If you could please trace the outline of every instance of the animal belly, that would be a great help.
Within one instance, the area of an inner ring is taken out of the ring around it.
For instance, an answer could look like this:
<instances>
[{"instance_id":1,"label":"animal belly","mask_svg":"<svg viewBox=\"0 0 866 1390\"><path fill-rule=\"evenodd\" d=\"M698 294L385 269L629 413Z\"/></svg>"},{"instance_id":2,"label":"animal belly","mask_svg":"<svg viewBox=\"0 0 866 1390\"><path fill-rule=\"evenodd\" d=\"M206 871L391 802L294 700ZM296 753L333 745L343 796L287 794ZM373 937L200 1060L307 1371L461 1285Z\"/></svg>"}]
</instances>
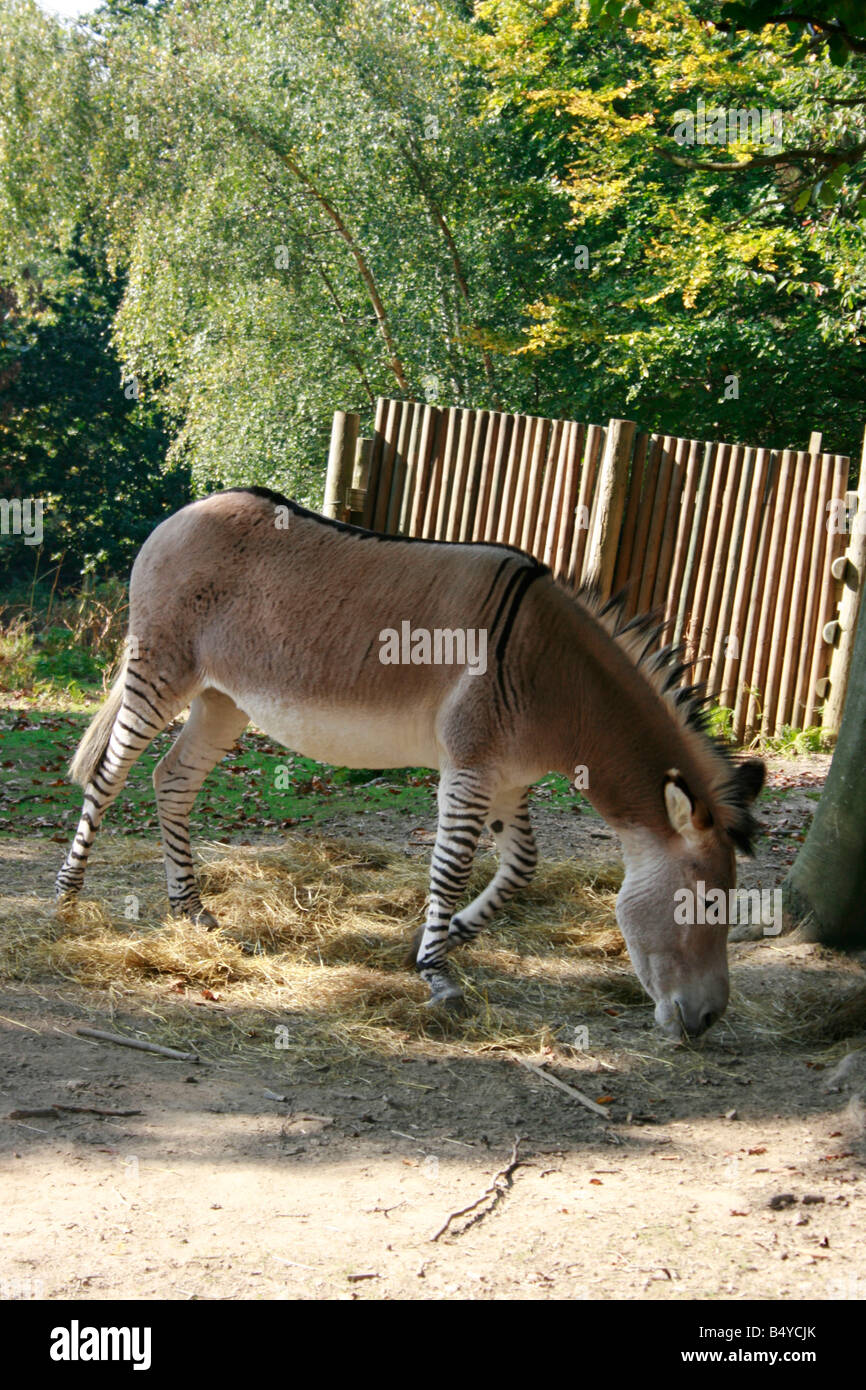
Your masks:
<instances>
[{"instance_id":1,"label":"animal belly","mask_svg":"<svg viewBox=\"0 0 866 1390\"><path fill-rule=\"evenodd\" d=\"M254 723L270 737L292 751L319 761L349 768L384 768L413 766L438 767L440 755L434 732L432 715L426 711L412 717L401 717L392 710L384 712L352 708L285 707L274 701L260 697L245 698L231 693Z\"/></svg>"}]
</instances>

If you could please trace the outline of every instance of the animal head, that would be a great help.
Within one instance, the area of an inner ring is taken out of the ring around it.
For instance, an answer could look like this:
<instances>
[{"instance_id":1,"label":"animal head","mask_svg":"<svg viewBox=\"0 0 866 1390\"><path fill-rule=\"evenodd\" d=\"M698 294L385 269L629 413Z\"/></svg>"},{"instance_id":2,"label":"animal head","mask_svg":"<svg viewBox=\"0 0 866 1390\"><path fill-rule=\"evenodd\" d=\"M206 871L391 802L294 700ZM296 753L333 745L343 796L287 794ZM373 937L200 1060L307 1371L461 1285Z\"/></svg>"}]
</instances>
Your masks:
<instances>
[{"instance_id":1,"label":"animal head","mask_svg":"<svg viewBox=\"0 0 866 1390\"><path fill-rule=\"evenodd\" d=\"M666 820L662 835L643 827L621 831L626 871L615 912L639 980L655 1003L655 1021L670 1037L698 1037L722 1015L728 1002L727 928L729 917L725 908L736 885L735 846L749 852L754 827L749 808L763 786L765 771L762 761L753 758L734 767L714 815L706 802L696 797L676 768L668 770L661 789Z\"/></svg>"}]
</instances>

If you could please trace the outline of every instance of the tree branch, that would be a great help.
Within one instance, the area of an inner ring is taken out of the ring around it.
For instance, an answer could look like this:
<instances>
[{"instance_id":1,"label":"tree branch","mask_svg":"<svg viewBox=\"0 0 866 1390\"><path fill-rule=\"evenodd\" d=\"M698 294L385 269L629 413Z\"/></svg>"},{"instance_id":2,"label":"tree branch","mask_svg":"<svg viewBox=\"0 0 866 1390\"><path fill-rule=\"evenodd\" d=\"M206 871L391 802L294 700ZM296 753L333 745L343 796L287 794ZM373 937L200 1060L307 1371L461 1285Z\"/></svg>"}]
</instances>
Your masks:
<instances>
[{"instance_id":1,"label":"tree branch","mask_svg":"<svg viewBox=\"0 0 866 1390\"><path fill-rule=\"evenodd\" d=\"M352 256L365 286L377 320L379 331L386 348L390 368L402 392L409 397L411 391L393 337L388 317L373 274L361 248L339 211L306 171L275 137L260 128L243 112L221 104L222 111L231 124L266 148L293 174L332 223Z\"/></svg>"},{"instance_id":2,"label":"tree branch","mask_svg":"<svg viewBox=\"0 0 866 1390\"><path fill-rule=\"evenodd\" d=\"M414 176L433 223L440 231L449 254L457 287L468 313L470 326L480 340L480 330L473 314L468 285L457 245L441 207L431 189L429 181L410 138L400 144L401 151ZM486 379L495 393L494 375L491 358L486 348L479 343ZM499 406L495 396L493 404Z\"/></svg>"},{"instance_id":3,"label":"tree branch","mask_svg":"<svg viewBox=\"0 0 866 1390\"><path fill-rule=\"evenodd\" d=\"M832 169L844 163L856 164L866 151L866 141L850 148L823 151L818 149L793 149L766 156L750 156L739 162L715 160L696 160L676 155L668 149L659 147L659 152L665 159L679 167L698 171L705 170L713 172L739 173L752 169L807 162L815 162Z\"/></svg>"}]
</instances>

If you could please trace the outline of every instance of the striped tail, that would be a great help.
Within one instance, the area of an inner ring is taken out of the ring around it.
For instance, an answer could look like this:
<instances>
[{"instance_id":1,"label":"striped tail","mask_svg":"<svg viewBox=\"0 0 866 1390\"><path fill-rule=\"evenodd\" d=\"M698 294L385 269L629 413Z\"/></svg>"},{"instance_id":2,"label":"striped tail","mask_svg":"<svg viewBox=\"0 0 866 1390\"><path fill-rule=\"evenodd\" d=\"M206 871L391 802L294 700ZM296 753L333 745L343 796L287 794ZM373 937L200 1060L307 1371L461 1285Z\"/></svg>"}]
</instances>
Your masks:
<instances>
[{"instance_id":1,"label":"striped tail","mask_svg":"<svg viewBox=\"0 0 866 1390\"><path fill-rule=\"evenodd\" d=\"M115 721L123 702L127 667L127 659L125 655L119 674L112 687L106 700L89 725L69 765L69 777L76 784L84 788L90 783L107 749Z\"/></svg>"}]
</instances>

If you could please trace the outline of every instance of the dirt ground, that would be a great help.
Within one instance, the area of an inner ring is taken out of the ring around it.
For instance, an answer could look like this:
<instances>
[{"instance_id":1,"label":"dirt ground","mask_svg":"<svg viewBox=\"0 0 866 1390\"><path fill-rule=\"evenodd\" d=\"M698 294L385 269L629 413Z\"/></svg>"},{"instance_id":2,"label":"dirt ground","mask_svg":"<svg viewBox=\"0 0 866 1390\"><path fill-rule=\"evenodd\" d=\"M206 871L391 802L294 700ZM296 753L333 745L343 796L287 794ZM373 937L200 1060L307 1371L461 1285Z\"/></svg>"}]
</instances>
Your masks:
<instances>
[{"instance_id":1,"label":"dirt ground","mask_svg":"<svg viewBox=\"0 0 866 1390\"><path fill-rule=\"evenodd\" d=\"M863 1160L866 1155L866 1039L863 1008L852 1010L852 1027L822 1025L866 988L865 963L789 938L760 937L731 943L733 995L727 1018L696 1046L672 1045L657 1035L625 962L614 976L609 1005L592 1016L586 1048L570 1026L581 1018L580 999L539 975L536 1005L540 1017L569 1025L535 1055L473 1045L460 1027L408 1030L398 1053L369 1046L326 1065L239 1045L194 1062L173 1060L77 1036L80 1025L151 1037L155 1027L148 999L131 990L108 996L63 976L9 979L0 989L3 1070L0 1088L0 1295L6 1298L443 1299L858 1299L866 1296ZM779 882L813 808L827 760L773 764L772 785L780 795L761 804L766 837L743 882ZM47 841L2 841L3 901L47 901L60 847ZM615 856L615 841L597 821L535 809L544 854ZM365 819L329 827L334 834L390 840L421 856L430 827L394 817L374 827ZM109 839L93 864L92 893L111 892L112 848ZM175 997L180 1017L192 1020L221 1005ZM153 844L142 847L141 877L156 884L160 868ZM506 997L508 979L488 973L489 998ZM580 1091L605 1113L590 1110L550 1078ZM228 1030L234 1022L226 1009L216 1018Z\"/></svg>"}]
</instances>

